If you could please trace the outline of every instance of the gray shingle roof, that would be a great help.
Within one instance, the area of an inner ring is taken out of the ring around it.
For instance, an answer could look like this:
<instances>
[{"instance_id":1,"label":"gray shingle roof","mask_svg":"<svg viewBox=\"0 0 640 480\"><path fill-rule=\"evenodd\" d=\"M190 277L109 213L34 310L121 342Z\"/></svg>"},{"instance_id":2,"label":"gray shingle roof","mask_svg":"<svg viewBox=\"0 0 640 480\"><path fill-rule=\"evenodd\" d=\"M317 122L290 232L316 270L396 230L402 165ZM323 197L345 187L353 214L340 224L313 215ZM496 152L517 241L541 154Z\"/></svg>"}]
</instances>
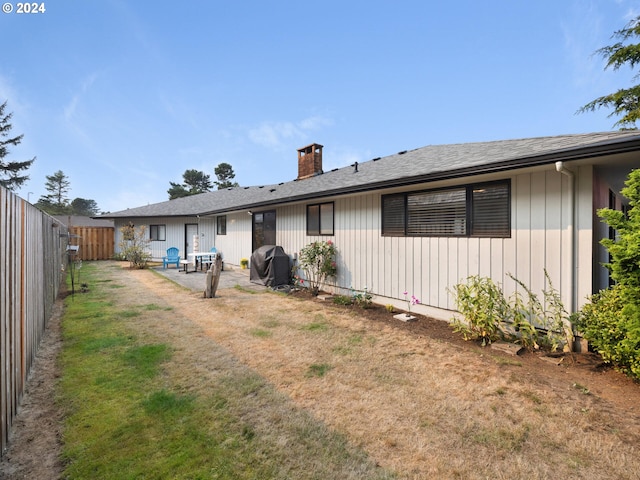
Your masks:
<instances>
[{"instance_id":1,"label":"gray shingle roof","mask_svg":"<svg viewBox=\"0 0 640 480\"><path fill-rule=\"evenodd\" d=\"M330 171L299 181L295 180L272 185L233 188L200 194L103 215L103 218L174 216L190 216L221 213L345 193L350 193L435 180L550 163L560 160L569 160L631 150L640 150L640 133L635 130L610 132L458 144L428 146L360 163L356 169L353 165Z\"/></svg>"}]
</instances>

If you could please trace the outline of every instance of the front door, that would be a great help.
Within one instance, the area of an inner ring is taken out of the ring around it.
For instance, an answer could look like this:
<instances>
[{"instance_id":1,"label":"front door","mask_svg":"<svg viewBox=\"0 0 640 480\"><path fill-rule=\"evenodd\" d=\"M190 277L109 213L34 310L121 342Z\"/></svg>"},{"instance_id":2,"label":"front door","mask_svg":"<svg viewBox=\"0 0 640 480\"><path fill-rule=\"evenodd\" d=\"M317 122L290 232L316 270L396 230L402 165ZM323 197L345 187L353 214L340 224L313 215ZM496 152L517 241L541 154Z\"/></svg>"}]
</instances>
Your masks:
<instances>
[{"instance_id":1,"label":"front door","mask_svg":"<svg viewBox=\"0 0 640 480\"><path fill-rule=\"evenodd\" d=\"M194 252L194 242L193 240L194 236L198 235L198 224L185 224L185 258L187 258L186 254Z\"/></svg>"},{"instance_id":2,"label":"front door","mask_svg":"<svg viewBox=\"0 0 640 480\"><path fill-rule=\"evenodd\" d=\"M257 212L253 214L252 241L252 252L264 245L276 245L276 210L271 211Z\"/></svg>"}]
</instances>

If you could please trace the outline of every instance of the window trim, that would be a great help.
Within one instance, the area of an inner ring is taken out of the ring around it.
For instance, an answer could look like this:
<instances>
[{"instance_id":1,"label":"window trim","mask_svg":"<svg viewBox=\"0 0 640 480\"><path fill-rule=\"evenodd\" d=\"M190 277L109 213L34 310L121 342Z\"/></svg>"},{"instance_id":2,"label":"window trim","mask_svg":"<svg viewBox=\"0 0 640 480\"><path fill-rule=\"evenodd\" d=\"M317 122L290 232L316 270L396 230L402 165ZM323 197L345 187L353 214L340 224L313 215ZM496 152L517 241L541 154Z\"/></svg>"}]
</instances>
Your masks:
<instances>
[{"instance_id":1,"label":"window trim","mask_svg":"<svg viewBox=\"0 0 640 480\"><path fill-rule=\"evenodd\" d=\"M306 234L309 236L331 236L335 235L335 206L334 202L324 202L322 203L307 204L306 209ZM322 214L322 207L331 205L331 226L330 233L323 233ZM317 206L317 218L312 219L317 221L318 229L312 231L310 228L310 221L313 217L309 210Z\"/></svg>"},{"instance_id":2,"label":"window trim","mask_svg":"<svg viewBox=\"0 0 640 480\"><path fill-rule=\"evenodd\" d=\"M381 195L381 236L390 237L443 237L466 238L511 238L512 223L511 214L511 179L501 180L446 187L435 189L410 191L385 195ZM464 233L457 234L452 232L445 234L409 233L410 220L409 197L440 192L452 191L465 189ZM505 216L498 219L506 222L505 229L501 232L497 230L486 232L478 233L479 229L474 231L474 223L477 223L476 212L474 212L474 192L483 188L488 188L494 186L506 186L506 207ZM391 202L385 202L386 198L398 202L401 198L403 203L402 212L397 212L397 207L390 215L403 215L401 228L397 222L389 224L391 219L386 217L387 209L392 207Z\"/></svg>"},{"instance_id":3,"label":"window trim","mask_svg":"<svg viewBox=\"0 0 640 480\"><path fill-rule=\"evenodd\" d=\"M151 241L166 241L166 224L154 224L149 226L149 237ZM156 234L154 237L154 229Z\"/></svg>"}]
</instances>

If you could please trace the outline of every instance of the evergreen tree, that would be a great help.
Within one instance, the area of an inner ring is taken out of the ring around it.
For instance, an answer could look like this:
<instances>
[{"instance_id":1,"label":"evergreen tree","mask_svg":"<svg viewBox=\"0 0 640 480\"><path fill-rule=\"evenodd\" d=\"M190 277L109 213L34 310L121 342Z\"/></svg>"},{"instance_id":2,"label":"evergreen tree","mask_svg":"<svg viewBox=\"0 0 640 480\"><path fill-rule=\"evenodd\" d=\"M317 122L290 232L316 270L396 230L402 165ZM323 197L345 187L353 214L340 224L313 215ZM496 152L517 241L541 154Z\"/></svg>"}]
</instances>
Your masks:
<instances>
[{"instance_id":1,"label":"evergreen tree","mask_svg":"<svg viewBox=\"0 0 640 480\"><path fill-rule=\"evenodd\" d=\"M21 172L28 169L35 160L35 158L25 161L6 161L5 158L9 152L9 146L17 146L22 142L23 134L9 139L9 133L12 128L11 119L12 113L5 114L5 109L8 103L5 101L0 107L0 185L10 190L14 190L20 186L29 179L29 175L22 175Z\"/></svg>"},{"instance_id":2,"label":"evergreen tree","mask_svg":"<svg viewBox=\"0 0 640 480\"><path fill-rule=\"evenodd\" d=\"M640 85L636 85L629 88L621 89L614 93L599 97L581 108L578 112L593 111L602 107L613 108L613 112L608 116L623 115L614 125L624 129L636 129L635 123L640 117ZM640 43L629 43L630 39L640 37L640 16L632 20L624 29L614 32L613 37L621 40L611 45L600 49L595 52L607 60L605 69L611 68L615 71L627 63L633 70L640 62ZM632 78L637 79L638 75Z\"/></svg>"},{"instance_id":3,"label":"evergreen tree","mask_svg":"<svg viewBox=\"0 0 640 480\"><path fill-rule=\"evenodd\" d=\"M235 174L231 165L223 162L216 167L214 171L218 180L214 182L217 186L218 190L227 188L232 187L236 187L240 185L236 182L232 182L233 178L235 178Z\"/></svg>"},{"instance_id":4,"label":"evergreen tree","mask_svg":"<svg viewBox=\"0 0 640 480\"><path fill-rule=\"evenodd\" d=\"M71 214L75 215L86 216L94 216L99 215L100 211L96 202L96 201L91 199L75 198L70 205Z\"/></svg>"},{"instance_id":5,"label":"evergreen tree","mask_svg":"<svg viewBox=\"0 0 640 480\"><path fill-rule=\"evenodd\" d=\"M47 181L45 184L45 189L50 193L41 197L36 204L37 207L50 214L67 214L71 213L69 205L69 201L67 195L70 188L70 183L67 176L60 170L51 175L46 176Z\"/></svg>"},{"instance_id":6,"label":"evergreen tree","mask_svg":"<svg viewBox=\"0 0 640 480\"><path fill-rule=\"evenodd\" d=\"M167 191L170 200L181 197L203 193L211 191L213 186L209 176L200 171L193 169L188 169L183 174L183 184L181 184L170 182L171 188Z\"/></svg>"}]
</instances>

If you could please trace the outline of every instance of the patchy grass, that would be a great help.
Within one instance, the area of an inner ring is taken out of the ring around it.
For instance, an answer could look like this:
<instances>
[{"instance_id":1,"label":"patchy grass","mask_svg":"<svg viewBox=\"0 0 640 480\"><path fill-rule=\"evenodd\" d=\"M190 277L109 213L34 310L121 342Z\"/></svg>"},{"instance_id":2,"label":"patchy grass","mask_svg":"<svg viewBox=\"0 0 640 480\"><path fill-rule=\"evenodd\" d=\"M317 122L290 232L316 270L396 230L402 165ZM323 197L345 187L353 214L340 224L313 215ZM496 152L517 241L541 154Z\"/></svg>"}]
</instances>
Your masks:
<instances>
[{"instance_id":1,"label":"patchy grass","mask_svg":"<svg viewBox=\"0 0 640 480\"><path fill-rule=\"evenodd\" d=\"M64 345L60 360L62 374L59 389L59 402L65 411L64 442L65 479L171 478L176 479L328 479L395 479L392 473L379 467L342 435L332 431L312 416L297 408L264 379L223 351L209 344L214 351L202 349L200 359L188 364L190 351L178 350L171 344L171 338L159 339L155 327L170 326L175 314L161 303L135 305L139 297L133 291L128 299L109 302L98 300L111 283L100 277L112 273L89 264L82 272L96 286L87 294L67 302L63 326ZM196 332L179 329L177 339L191 334L189 346L198 348ZM254 336L260 337L272 331L254 329ZM200 362L206 362L206 370L199 370ZM320 365L318 372L326 372L328 367Z\"/></svg>"},{"instance_id":2,"label":"patchy grass","mask_svg":"<svg viewBox=\"0 0 640 480\"><path fill-rule=\"evenodd\" d=\"M323 377L329 371L334 367L328 364L313 364L308 367L306 377Z\"/></svg>"}]
</instances>

